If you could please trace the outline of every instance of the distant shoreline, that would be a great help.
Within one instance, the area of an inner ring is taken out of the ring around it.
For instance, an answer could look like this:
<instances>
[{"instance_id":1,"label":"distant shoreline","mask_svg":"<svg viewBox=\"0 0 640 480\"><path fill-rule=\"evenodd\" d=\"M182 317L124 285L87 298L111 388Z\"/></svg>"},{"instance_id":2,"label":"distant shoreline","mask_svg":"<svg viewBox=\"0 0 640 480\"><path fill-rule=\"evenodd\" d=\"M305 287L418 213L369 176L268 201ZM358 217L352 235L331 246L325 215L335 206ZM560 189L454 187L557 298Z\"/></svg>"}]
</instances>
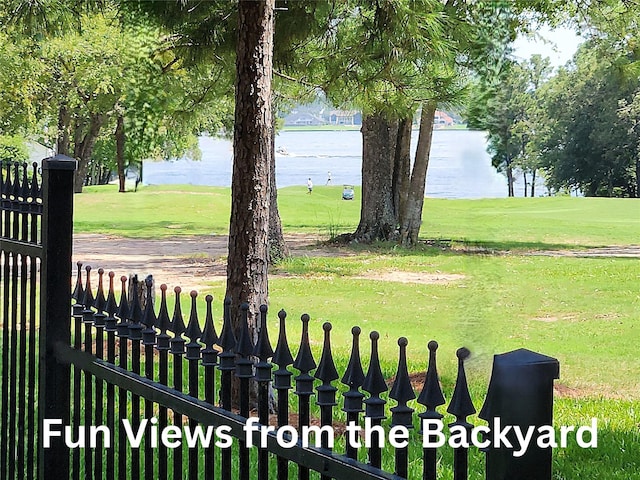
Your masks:
<instances>
[{"instance_id":1,"label":"distant shoreline","mask_svg":"<svg viewBox=\"0 0 640 480\"><path fill-rule=\"evenodd\" d=\"M304 132L321 131L359 131L362 125L322 125L314 126L310 125L308 126L285 126L279 131L300 131ZM470 130L466 125L455 125L451 126L441 127L435 128L435 130L459 130L463 131ZM418 126L414 126L413 130L418 130Z\"/></svg>"}]
</instances>

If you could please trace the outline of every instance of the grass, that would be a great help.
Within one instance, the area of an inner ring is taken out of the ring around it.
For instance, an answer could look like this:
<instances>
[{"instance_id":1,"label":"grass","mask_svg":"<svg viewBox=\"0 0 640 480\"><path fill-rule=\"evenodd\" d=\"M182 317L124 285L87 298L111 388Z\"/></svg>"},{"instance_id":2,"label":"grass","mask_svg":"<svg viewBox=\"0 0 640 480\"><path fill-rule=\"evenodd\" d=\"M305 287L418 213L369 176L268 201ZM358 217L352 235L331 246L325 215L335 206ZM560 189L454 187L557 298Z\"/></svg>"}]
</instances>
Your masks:
<instances>
[{"instance_id":1,"label":"grass","mask_svg":"<svg viewBox=\"0 0 640 480\"><path fill-rule=\"evenodd\" d=\"M511 255L467 254L457 250L423 247L408 251L384 245L350 250L348 256L324 257L297 257L278 264L270 281L270 317L275 328L275 312L283 307L289 312L289 340L295 352L300 333L300 313L310 313L312 347L317 361L320 356L323 321L333 322L333 350L340 373L348 361L351 325L360 325L365 334L374 329L381 333L380 349L385 377L395 374L398 336L409 338L409 370L416 373L426 369L426 344L432 338L439 341L439 369L446 396L450 400L455 378L455 350L464 344L474 353L466 365L474 402L478 410L483 403L494 354L523 347L559 358L562 396L555 401L555 425L588 425L592 417L599 418L599 448L585 451L572 444L566 449L554 450L554 479L640 479L640 357L636 354L640 324L640 271L637 259L548 257L527 255L531 250L581 248L605 245L640 244L640 204L637 200L557 197L526 199L449 200L426 199L422 235L458 246L480 246L490 250L511 250ZM149 238L182 235L226 234L229 216L229 188L167 186L147 187L134 194L118 194L109 187L95 187L76 197L76 231ZM356 188L356 202L340 201L341 187L318 187L308 196L304 185L279 190L280 213L286 233L312 233L327 237L354 229L358 222L360 190ZM459 279L442 284L399 283L379 280L380 274L391 271L461 275ZM224 292L224 282L210 282L207 293L214 293L218 313ZM482 455L476 452L470 462L479 476ZM369 341L363 334L362 346L365 369L368 361ZM451 465L450 452L445 451L443 464ZM274 327L270 332L273 343L278 335ZM441 478L451 478L449 470Z\"/></svg>"},{"instance_id":2,"label":"grass","mask_svg":"<svg viewBox=\"0 0 640 480\"><path fill-rule=\"evenodd\" d=\"M568 248L640 243L640 204L634 199L577 198L567 197L462 200L426 199L423 214L422 236L500 249ZM114 186L86 187L84 193L76 196L75 217L75 232L101 233L142 238L153 238L173 236L227 234L230 211L230 189L218 187L178 186L146 186L135 193L118 194ZM354 230L359 220L361 191L356 186L356 201L341 201L342 186L318 186L311 195L306 195L306 186L297 186L279 189L279 207L285 232L313 233L328 237L332 234Z\"/></svg>"}]
</instances>

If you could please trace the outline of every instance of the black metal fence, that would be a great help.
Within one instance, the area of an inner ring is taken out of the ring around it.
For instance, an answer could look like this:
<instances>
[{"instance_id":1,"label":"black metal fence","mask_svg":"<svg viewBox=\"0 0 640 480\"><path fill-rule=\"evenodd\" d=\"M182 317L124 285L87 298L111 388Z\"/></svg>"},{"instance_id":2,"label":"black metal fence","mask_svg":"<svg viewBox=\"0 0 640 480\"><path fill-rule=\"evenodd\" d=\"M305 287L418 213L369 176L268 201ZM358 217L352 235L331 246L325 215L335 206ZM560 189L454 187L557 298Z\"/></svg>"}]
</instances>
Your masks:
<instances>
[{"instance_id":1,"label":"black metal fence","mask_svg":"<svg viewBox=\"0 0 640 480\"><path fill-rule=\"evenodd\" d=\"M190 291L189 313L184 317L179 286L170 293L165 285L160 286L160 303L156 309L152 278L141 281L98 269L96 278L91 269L78 264L75 287L70 296L73 161L56 157L43 162L43 178L40 184L37 172L13 164L2 169L2 389L0 455L0 478L193 479L307 478L368 479L416 478L436 479L441 468L437 447L421 445L423 420L442 420L445 402L436 367L437 342L429 342L428 366L420 392L413 390L407 368L407 339L400 338L396 373L390 386L384 378L378 354L379 333L369 333L370 357L365 373L360 356L360 328L353 327L349 363L342 373L336 368L331 349L331 324L323 324L323 347L317 364L310 345L309 315L302 315L302 335L294 358L287 339L287 313L279 311L279 334L274 350L268 335L267 306L262 306L256 344L245 320L240 331L233 332L229 314L230 300L226 300L218 337L212 296L205 296L205 321L198 317L198 294ZM492 378L494 403L485 402L483 420L494 418L505 404L524 404L515 423L530 425L551 422L553 379L557 377L557 365L538 375L530 368L548 357L517 353L517 362L511 362L502 378ZM535 450L517 460L488 448L487 478L551 479L551 450ZM456 418L449 426L469 432L473 425L466 419L475 413L463 365L470 352L458 349L458 375L447 411ZM468 478L468 446L461 445L453 450L453 478ZM390 431L406 433L406 441L390 447ZM364 440L349 426L369 428ZM525 465L528 471L515 477L510 472ZM526 376L526 386L517 384ZM309 431L311 446L305 443ZM248 305L241 306L246 317Z\"/></svg>"}]
</instances>

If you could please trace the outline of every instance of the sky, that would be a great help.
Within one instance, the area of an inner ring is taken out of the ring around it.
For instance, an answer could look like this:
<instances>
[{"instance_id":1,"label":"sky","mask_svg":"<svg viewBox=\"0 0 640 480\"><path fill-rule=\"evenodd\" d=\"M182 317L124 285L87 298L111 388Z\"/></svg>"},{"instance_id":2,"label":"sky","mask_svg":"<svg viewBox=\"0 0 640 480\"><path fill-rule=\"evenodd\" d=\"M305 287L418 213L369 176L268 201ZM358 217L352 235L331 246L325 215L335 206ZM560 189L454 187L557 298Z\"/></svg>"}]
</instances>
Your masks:
<instances>
[{"instance_id":1,"label":"sky","mask_svg":"<svg viewBox=\"0 0 640 480\"><path fill-rule=\"evenodd\" d=\"M583 39L570 29L564 28L560 28L552 30L545 26L538 31L540 38L531 39L520 36L514 43L514 56L520 59L528 59L532 55L537 53L549 57L553 66L556 67L563 65L573 56Z\"/></svg>"}]
</instances>

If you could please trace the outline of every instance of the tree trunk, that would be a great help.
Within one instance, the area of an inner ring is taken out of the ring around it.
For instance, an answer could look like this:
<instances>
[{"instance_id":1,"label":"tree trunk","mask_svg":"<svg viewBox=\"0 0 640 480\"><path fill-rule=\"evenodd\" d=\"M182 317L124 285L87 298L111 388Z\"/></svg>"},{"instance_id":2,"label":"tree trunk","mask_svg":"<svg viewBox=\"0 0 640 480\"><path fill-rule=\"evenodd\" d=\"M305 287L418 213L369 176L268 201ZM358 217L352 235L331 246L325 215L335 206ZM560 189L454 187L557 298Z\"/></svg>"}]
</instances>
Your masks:
<instances>
[{"instance_id":1,"label":"tree trunk","mask_svg":"<svg viewBox=\"0 0 640 480\"><path fill-rule=\"evenodd\" d=\"M526 199L527 195L527 184L528 186L527 179L527 175L525 170L523 170L524 191L524 196Z\"/></svg>"},{"instance_id":2,"label":"tree trunk","mask_svg":"<svg viewBox=\"0 0 640 480\"><path fill-rule=\"evenodd\" d=\"M393 174L393 183L392 187L394 199L394 213L398 221L398 225L402 225L404 221L402 217L409 192L411 159L411 148L412 118L405 118L399 122L396 143Z\"/></svg>"},{"instance_id":3,"label":"tree trunk","mask_svg":"<svg viewBox=\"0 0 640 480\"><path fill-rule=\"evenodd\" d=\"M125 192L125 161L124 156L125 140L124 119L122 115L118 115L115 133L116 153L116 158L117 172L119 184L119 192Z\"/></svg>"},{"instance_id":4,"label":"tree trunk","mask_svg":"<svg viewBox=\"0 0 640 480\"><path fill-rule=\"evenodd\" d=\"M273 151L271 89L273 42L274 0L254 1L241 0L238 4L238 26L235 93L234 156L232 183L232 200L230 221L226 295L232 299L231 318L234 329L238 335L242 318L239 306L243 301L249 304L249 326L255 342L257 338L257 322L260 304L267 304L268 286L267 282L270 191L270 168Z\"/></svg>"},{"instance_id":5,"label":"tree trunk","mask_svg":"<svg viewBox=\"0 0 640 480\"><path fill-rule=\"evenodd\" d=\"M535 197L535 191L536 175L536 171L535 167L532 171L531 190L531 198Z\"/></svg>"},{"instance_id":6,"label":"tree trunk","mask_svg":"<svg viewBox=\"0 0 640 480\"><path fill-rule=\"evenodd\" d=\"M393 181L393 172L396 140L398 129L397 121L393 121L386 118L381 114L368 114L363 116L362 127L363 146L362 165L362 197L360 223L352 238L356 241L366 243L393 240L397 237L397 218L394 212Z\"/></svg>"},{"instance_id":7,"label":"tree trunk","mask_svg":"<svg viewBox=\"0 0 640 480\"><path fill-rule=\"evenodd\" d=\"M74 158L79 162L74 181L74 193L81 193L86 180L90 159L96 142L105 119L105 115L101 114L91 114L88 129L85 133L78 129L84 129L85 122L81 120L76 123L76 131L74 134Z\"/></svg>"},{"instance_id":8,"label":"tree trunk","mask_svg":"<svg viewBox=\"0 0 640 480\"><path fill-rule=\"evenodd\" d=\"M284 239L281 221L279 213L277 197L276 174L275 143L275 116L273 117L274 123L272 126L271 153L269 178L270 188L269 211L269 226L268 241L269 263L273 264L289 256L289 251Z\"/></svg>"},{"instance_id":9,"label":"tree trunk","mask_svg":"<svg viewBox=\"0 0 640 480\"><path fill-rule=\"evenodd\" d=\"M508 197L514 197L514 182L513 173L510 160L508 160L507 163L506 170L508 185Z\"/></svg>"},{"instance_id":10,"label":"tree trunk","mask_svg":"<svg viewBox=\"0 0 640 480\"><path fill-rule=\"evenodd\" d=\"M430 156L433 130L433 125L437 102L433 100L423 104L420 123L420 128L418 141L407 200L405 206L405 212L401 214L403 221L400 230L400 235L402 246L414 246L417 242L422 220L422 214L426 184L426 178Z\"/></svg>"}]
</instances>

